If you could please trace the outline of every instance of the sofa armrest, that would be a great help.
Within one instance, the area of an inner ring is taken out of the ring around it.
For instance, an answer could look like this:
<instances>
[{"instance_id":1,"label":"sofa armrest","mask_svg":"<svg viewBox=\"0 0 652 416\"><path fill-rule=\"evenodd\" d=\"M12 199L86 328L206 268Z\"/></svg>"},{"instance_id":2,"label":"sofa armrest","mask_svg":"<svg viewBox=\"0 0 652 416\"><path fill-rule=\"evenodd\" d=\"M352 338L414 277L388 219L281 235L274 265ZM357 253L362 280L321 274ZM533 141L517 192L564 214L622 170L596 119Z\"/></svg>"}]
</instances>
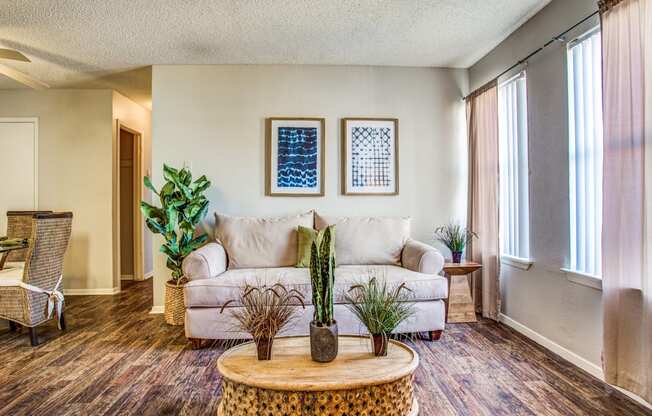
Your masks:
<instances>
[{"instance_id":1,"label":"sofa armrest","mask_svg":"<svg viewBox=\"0 0 652 416\"><path fill-rule=\"evenodd\" d=\"M403 248L402 255L402 264L404 268L421 273L428 274L438 274L443 268L444 262L444 258L438 250L426 244L410 239Z\"/></svg>"},{"instance_id":2,"label":"sofa armrest","mask_svg":"<svg viewBox=\"0 0 652 416\"><path fill-rule=\"evenodd\" d=\"M211 242L200 248L194 251L185 258L182 264L182 269L185 277L189 280L197 280L215 277L226 271L227 267L227 256L223 246L215 242Z\"/></svg>"}]
</instances>

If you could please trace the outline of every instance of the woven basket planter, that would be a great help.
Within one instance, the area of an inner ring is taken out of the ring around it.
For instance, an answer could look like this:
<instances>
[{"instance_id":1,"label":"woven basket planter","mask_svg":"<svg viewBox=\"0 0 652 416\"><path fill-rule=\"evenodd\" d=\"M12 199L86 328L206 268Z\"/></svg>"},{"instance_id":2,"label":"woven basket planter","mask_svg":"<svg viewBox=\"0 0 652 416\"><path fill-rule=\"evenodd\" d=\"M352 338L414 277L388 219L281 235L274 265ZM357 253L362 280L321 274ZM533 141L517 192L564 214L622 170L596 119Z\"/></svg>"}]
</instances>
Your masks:
<instances>
[{"instance_id":1,"label":"woven basket planter","mask_svg":"<svg viewBox=\"0 0 652 416\"><path fill-rule=\"evenodd\" d=\"M184 286L182 285L177 286L176 284L170 282L166 282L165 299L165 308L164 315L166 323L170 325L177 326L184 325L185 315L184 294L183 292Z\"/></svg>"}]
</instances>

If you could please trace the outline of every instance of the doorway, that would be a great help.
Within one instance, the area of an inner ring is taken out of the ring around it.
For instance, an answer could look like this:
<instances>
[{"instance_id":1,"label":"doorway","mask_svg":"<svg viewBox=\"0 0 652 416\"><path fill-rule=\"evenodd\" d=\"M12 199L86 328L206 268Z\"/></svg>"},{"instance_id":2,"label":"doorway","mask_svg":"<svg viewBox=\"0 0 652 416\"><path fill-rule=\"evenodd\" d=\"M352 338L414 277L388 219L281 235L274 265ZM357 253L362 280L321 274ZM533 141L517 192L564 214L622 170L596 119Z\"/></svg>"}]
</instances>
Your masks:
<instances>
[{"instance_id":1,"label":"doorway","mask_svg":"<svg viewBox=\"0 0 652 416\"><path fill-rule=\"evenodd\" d=\"M144 280L143 271L143 261L142 224L139 205L142 198L142 134L118 121L117 130L117 150L119 167L118 172L118 228L119 260L121 288L123 285L122 281Z\"/></svg>"}]
</instances>

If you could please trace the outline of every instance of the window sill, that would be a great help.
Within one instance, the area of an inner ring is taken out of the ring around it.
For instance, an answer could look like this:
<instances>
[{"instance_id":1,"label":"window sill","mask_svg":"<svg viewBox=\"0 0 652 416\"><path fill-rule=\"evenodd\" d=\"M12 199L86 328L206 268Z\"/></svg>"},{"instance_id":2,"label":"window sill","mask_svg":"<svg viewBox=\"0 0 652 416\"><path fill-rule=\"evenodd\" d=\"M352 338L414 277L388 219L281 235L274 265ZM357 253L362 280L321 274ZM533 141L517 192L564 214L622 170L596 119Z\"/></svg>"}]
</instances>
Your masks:
<instances>
[{"instance_id":1,"label":"window sill","mask_svg":"<svg viewBox=\"0 0 652 416\"><path fill-rule=\"evenodd\" d=\"M525 271L529 270L534 263L534 259L527 259L515 257L507 255L500 255L501 264L506 265L520 269Z\"/></svg>"},{"instance_id":2,"label":"window sill","mask_svg":"<svg viewBox=\"0 0 652 416\"><path fill-rule=\"evenodd\" d=\"M598 290L602 291L602 280L600 277L562 268L561 271L565 273L568 280L571 282Z\"/></svg>"}]
</instances>

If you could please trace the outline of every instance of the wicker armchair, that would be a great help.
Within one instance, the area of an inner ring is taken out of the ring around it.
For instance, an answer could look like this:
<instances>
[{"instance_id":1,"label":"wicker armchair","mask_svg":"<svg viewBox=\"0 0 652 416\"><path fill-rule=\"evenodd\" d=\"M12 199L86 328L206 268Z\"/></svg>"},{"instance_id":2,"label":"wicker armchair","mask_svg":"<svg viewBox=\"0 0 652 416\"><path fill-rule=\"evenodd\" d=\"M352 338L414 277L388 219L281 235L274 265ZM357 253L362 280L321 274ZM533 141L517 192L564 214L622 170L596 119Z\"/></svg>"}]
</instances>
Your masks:
<instances>
[{"instance_id":1,"label":"wicker armchair","mask_svg":"<svg viewBox=\"0 0 652 416\"><path fill-rule=\"evenodd\" d=\"M25 258L24 268L16 268L0 271L0 318L9 320L12 328L16 329L16 323L29 328L32 346L39 345L35 327L51 319L55 311L54 317L58 318L59 327L65 330L65 323L63 313L63 295L60 290L64 256L70 238L72 222L72 212L64 213L41 213L33 214L27 254Z\"/></svg>"}]
</instances>

